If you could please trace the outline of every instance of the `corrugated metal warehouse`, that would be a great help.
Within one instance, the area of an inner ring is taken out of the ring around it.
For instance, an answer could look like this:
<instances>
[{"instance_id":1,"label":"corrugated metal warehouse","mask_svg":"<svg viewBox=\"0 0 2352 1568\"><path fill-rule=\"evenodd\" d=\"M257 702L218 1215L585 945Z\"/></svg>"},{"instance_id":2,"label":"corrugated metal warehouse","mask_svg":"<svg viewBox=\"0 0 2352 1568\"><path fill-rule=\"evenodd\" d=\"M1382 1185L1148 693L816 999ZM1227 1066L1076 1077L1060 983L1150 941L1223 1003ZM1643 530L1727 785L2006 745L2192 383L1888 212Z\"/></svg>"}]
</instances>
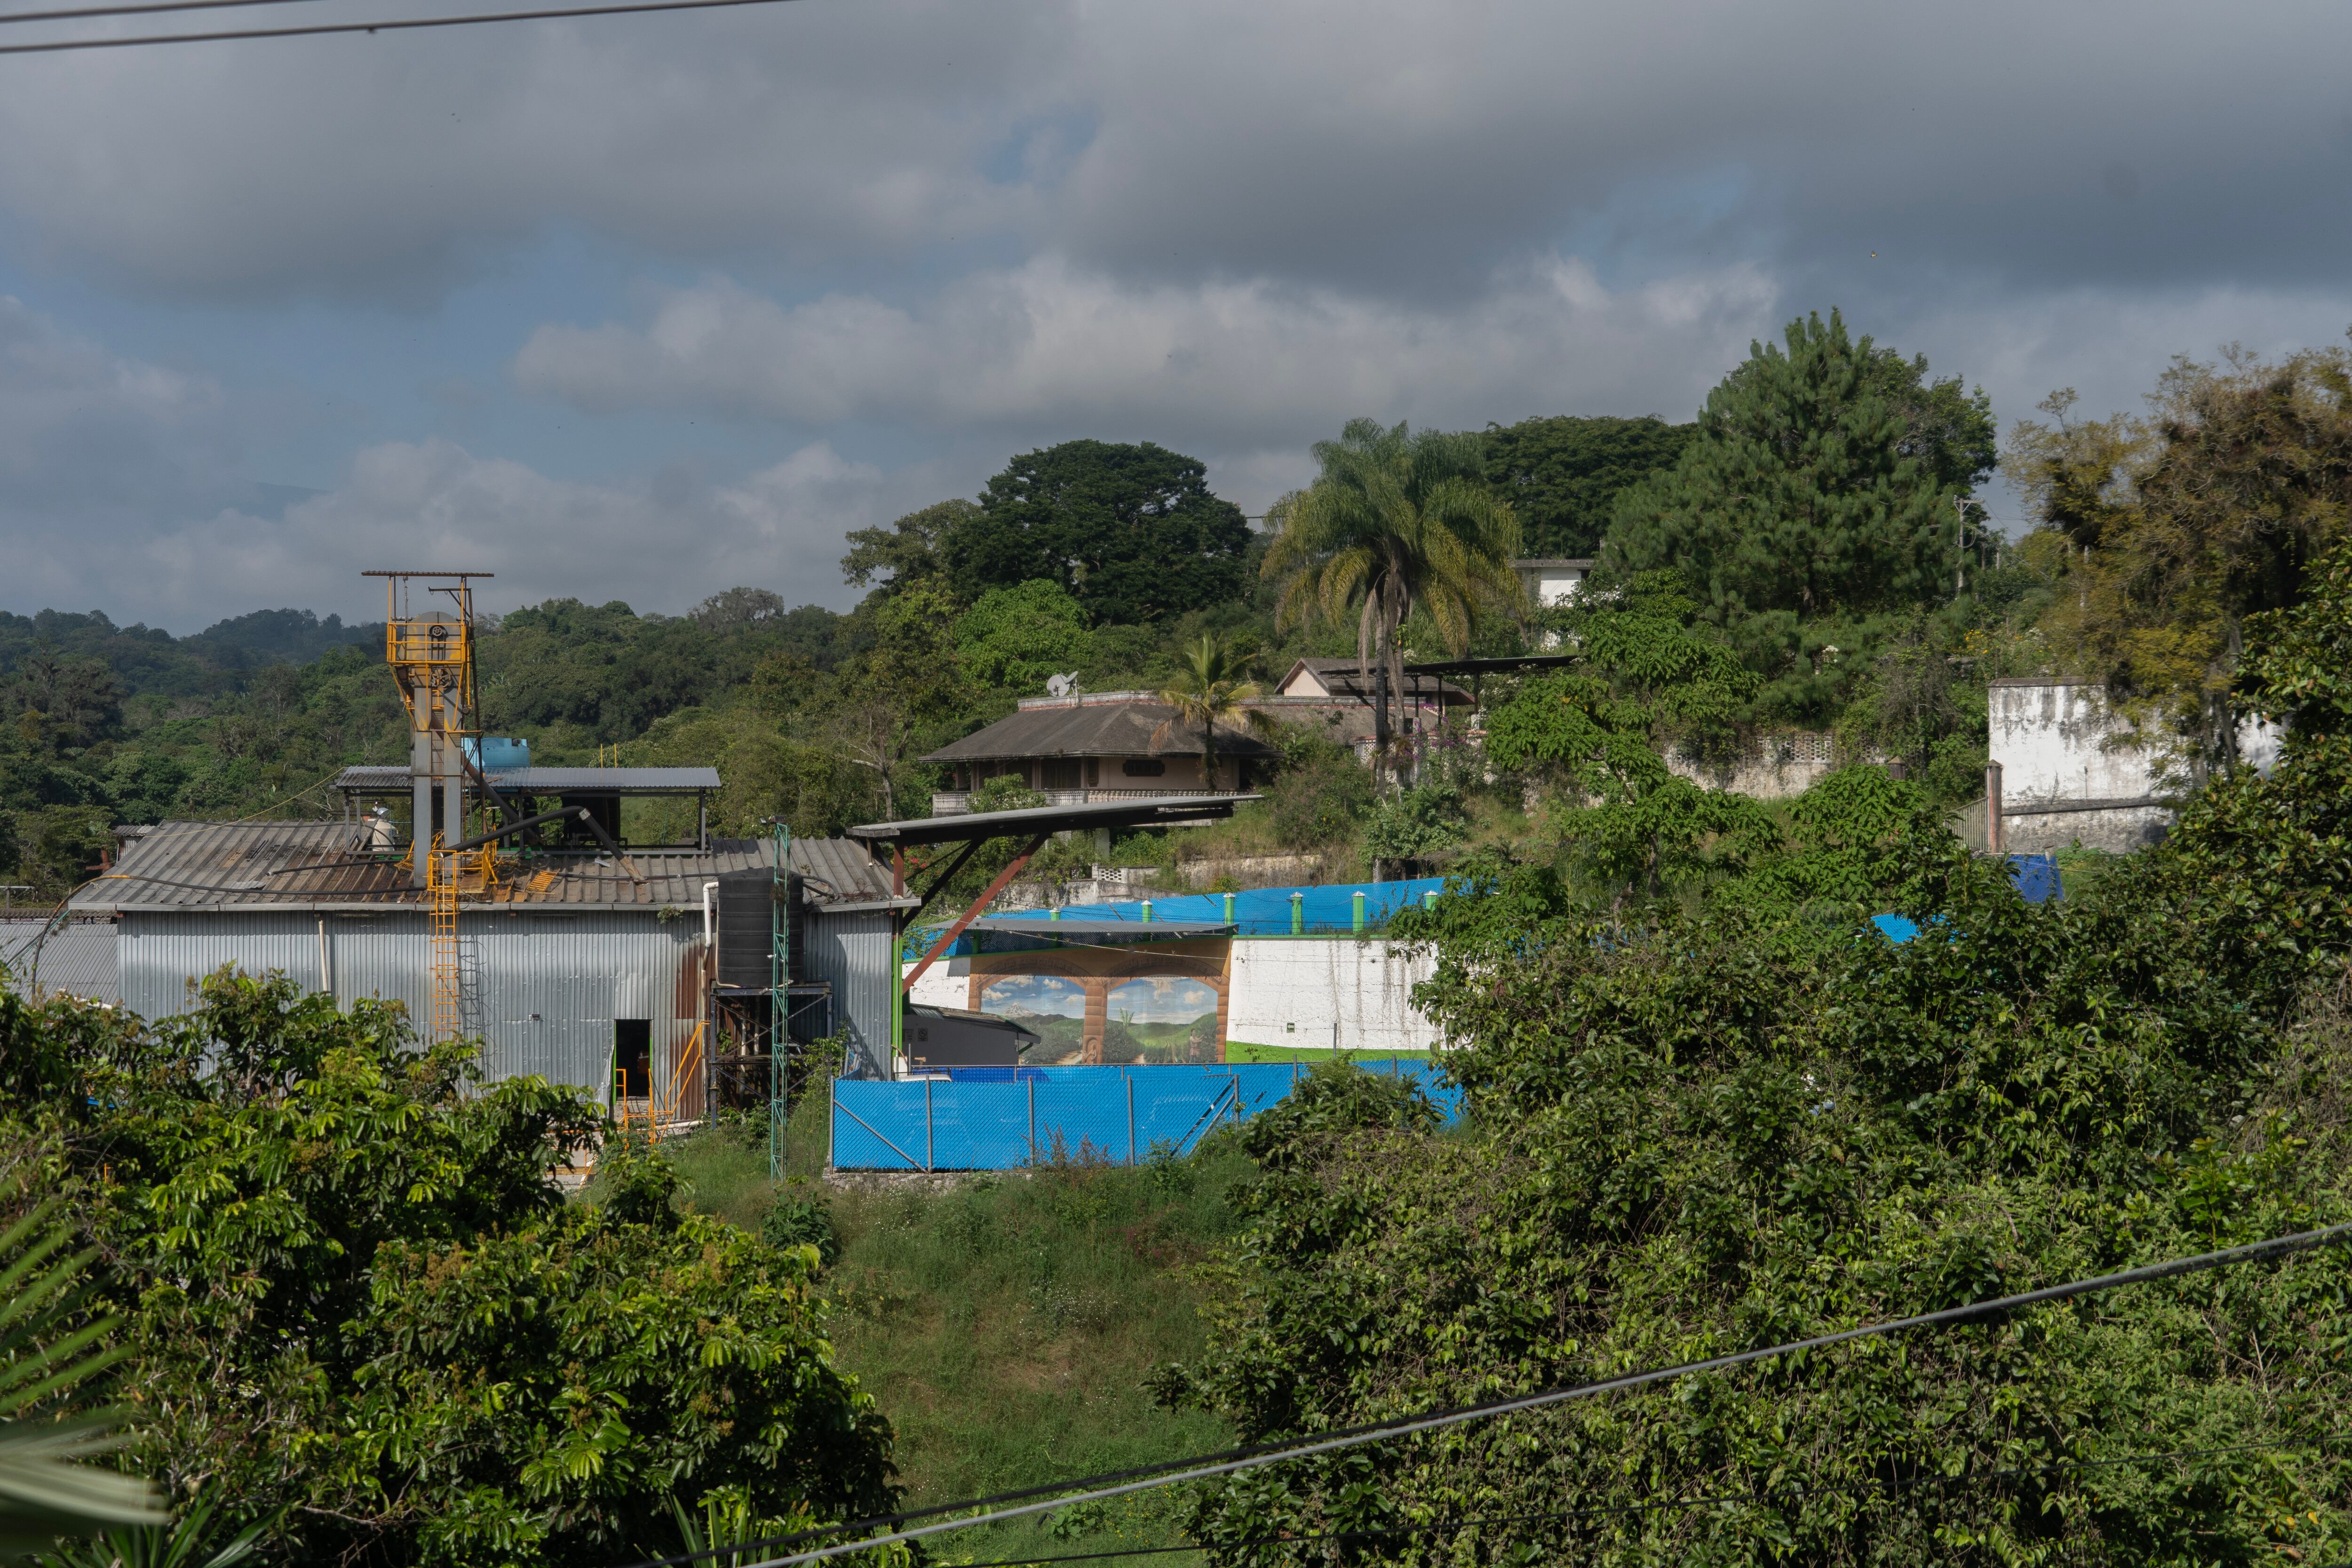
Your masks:
<instances>
[{"instance_id":1,"label":"corrugated metal warehouse","mask_svg":"<svg viewBox=\"0 0 2352 1568\"><path fill-rule=\"evenodd\" d=\"M742 989L765 992L770 962L768 916L776 884L773 840L713 840L708 848L631 848L622 859L588 853L526 858L508 879L463 901L457 930L464 1034L481 1036L491 1079L530 1073L607 1094L618 1066L643 1071L641 1094L698 1112L702 1084L688 1045L707 1008L704 976L754 975ZM196 978L229 964L251 973L278 971L346 1005L362 997L402 1001L421 1027L429 1009L431 957L425 890L413 885L405 859L377 846L362 819L324 822L163 823L129 840L120 864L72 900L79 930L92 930L90 917L110 917L120 1001L149 1017L187 1011ZM820 839L788 843L791 978L803 995L792 1034L805 1041L839 1027L848 1034L852 1071L888 1060L893 912L890 876L857 844ZM714 941L706 945L706 889Z\"/></svg>"}]
</instances>

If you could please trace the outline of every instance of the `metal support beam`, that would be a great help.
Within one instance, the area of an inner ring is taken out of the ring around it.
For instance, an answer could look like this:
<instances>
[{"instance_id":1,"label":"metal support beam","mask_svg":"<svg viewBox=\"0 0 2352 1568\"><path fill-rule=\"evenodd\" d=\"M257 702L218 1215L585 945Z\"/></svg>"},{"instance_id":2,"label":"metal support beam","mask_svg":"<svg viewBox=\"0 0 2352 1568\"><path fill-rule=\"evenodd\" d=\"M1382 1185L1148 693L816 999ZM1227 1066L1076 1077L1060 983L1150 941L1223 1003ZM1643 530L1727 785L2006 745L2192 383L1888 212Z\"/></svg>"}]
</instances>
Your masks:
<instances>
[{"instance_id":1,"label":"metal support beam","mask_svg":"<svg viewBox=\"0 0 2352 1568\"><path fill-rule=\"evenodd\" d=\"M992 900L1028 862L1051 835L1041 834L1030 840L1026 846L937 941L905 979L900 987L902 995L910 992L913 984L948 946L982 912Z\"/></svg>"}]
</instances>

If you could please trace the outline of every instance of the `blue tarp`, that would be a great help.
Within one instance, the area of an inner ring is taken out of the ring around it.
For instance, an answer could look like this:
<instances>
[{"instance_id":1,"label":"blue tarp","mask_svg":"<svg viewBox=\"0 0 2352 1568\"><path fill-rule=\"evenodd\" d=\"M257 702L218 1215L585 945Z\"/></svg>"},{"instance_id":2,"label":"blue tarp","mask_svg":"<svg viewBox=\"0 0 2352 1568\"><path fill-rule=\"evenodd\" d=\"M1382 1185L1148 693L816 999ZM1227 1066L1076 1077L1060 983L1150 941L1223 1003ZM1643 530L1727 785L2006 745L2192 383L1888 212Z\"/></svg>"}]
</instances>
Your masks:
<instances>
[{"instance_id":1,"label":"blue tarp","mask_svg":"<svg viewBox=\"0 0 2352 1568\"><path fill-rule=\"evenodd\" d=\"M2063 899L2063 881L2054 858L2047 854L2032 855L2017 854L2008 856L2010 879L2029 904L2040 904ZM1920 928L1915 921L1899 914L1889 913L1874 916L1872 922L1891 942L1899 945L1916 939Z\"/></svg>"},{"instance_id":2,"label":"blue tarp","mask_svg":"<svg viewBox=\"0 0 2352 1568\"><path fill-rule=\"evenodd\" d=\"M1224 923L1229 898L1237 935L1282 936L1294 932L1294 899L1301 934L1350 933L1355 928L1354 894L1363 893L1365 929L1378 929L1403 909L1424 903L1428 894L1444 891L1444 878L1425 878L1390 881L1257 889L1225 894L1185 894L1150 899L1153 921ZM1143 900L1066 907L1060 911L1064 919L1143 923ZM1052 930L1045 910L984 918L976 925L991 929ZM905 955L910 960L919 958L936 934L910 933ZM972 940L966 932L941 957L968 955L972 950Z\"/></svg>"},{"instance_id":3,"label":"blue tarp","mask_svg":"<svg viewBox=\"0 0 2352 1568\"><path fill-rule=\"evenodd\" d=\"M1156 1152L1189 1152L1214 1126L1244 1121L1285 1099L1309 1069L1301 1063L955 1068L946 1078L898 1081L839 1079L833 1084L833 1164L843 1170L1006 1170L1056 1158L1097 1158L1123 1163L1150 1159ZM1458 1116L1461 1094L1433 1063L1404 1058L1359 1061L1360 1069L1415 1079L1450 1122Z\"/></svg>"}]
</instances>

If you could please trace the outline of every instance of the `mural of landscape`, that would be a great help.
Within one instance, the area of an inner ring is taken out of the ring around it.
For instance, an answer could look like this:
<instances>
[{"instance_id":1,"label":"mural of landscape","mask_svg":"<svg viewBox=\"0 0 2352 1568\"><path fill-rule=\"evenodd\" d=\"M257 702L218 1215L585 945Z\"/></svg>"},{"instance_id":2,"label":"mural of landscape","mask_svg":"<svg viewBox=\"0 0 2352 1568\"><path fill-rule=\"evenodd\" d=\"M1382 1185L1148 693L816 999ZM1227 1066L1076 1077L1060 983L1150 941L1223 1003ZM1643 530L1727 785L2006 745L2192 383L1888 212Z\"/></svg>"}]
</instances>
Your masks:
<instances>
[{"instance_id":1,"label":"mural of landscape","mask_svg":"<svg viewBox=\"0 0 2352 1568\"><path fill-rule=\"evenodd\" d=\"M1216 992L1199 979L1154 976L1127 981L1108 996L1103 1059L1108 1063L1168 1063L1214 1060L1216 1056ZM984 1011L1016 1019L1039 1033L1042 1041L1023 1053L1025 1065L1051 1065L1081 1059L1086 994L1077 983L1054 976L1014 976L994 981L983 990L981 1005Z\"/></svg>"}]
</instances>

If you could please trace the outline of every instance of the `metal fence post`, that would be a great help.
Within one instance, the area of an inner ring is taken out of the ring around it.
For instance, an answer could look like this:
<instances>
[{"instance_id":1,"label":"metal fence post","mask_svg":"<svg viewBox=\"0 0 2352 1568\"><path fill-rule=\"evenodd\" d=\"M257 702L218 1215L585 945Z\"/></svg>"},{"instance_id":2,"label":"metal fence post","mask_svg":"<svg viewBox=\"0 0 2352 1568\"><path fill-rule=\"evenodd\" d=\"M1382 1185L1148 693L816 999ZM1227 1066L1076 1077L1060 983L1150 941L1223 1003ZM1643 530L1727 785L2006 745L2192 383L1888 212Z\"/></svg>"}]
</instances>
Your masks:
<instances>
[{"instance_id":1,"label":"metal fence post","mask_svg":"<svg viewBox=\"0 0 2352 1568\"><path fill-rule=\"evenodd\" d=\"M932 1170L935 1163L933 1118L932 1113L932 1079L927 1076L923 1080L926 1131L925 1147L925 1169L927 1173Z\"/></svg>"},{"instance_id":2,"label":"metal fence post","mask_svg":"<svg viewBox=\"0 0 2352 1568\"><path fill-rule=\"evenodd\" d=\"M1126 1086L1127 1116L1129 1137L1129 1163L1132 1166L1136 1162L1137 1152L1134 1105L1133 1079L1130 1073L1123 1072L1122 1076Z\"/></svg>"},{"instance_id":3,"label":"metal fence post","mask_svg":"<svg viewBox=\"0 0 2352 1568\"><path fill-rule=\"evenodd\" d=\"M1028 1141L1032 1163L1036 1163L1037 1144L1035 1120L1035 1095L1036 1079L1033 1076L1026 1079L1027 1087Z\"/></svg>"},{"instance_id":4,"label":"metal fence post","mask_svg":"<svg viewBox=\"0 0 2352 1568\"><path fill-rule=\"evenodd\" d=\"M1304 933L1303 893L1295 892L1290 896L1291 912L1291 934L1299 935Z\"/></svg>"}]
</instances>

